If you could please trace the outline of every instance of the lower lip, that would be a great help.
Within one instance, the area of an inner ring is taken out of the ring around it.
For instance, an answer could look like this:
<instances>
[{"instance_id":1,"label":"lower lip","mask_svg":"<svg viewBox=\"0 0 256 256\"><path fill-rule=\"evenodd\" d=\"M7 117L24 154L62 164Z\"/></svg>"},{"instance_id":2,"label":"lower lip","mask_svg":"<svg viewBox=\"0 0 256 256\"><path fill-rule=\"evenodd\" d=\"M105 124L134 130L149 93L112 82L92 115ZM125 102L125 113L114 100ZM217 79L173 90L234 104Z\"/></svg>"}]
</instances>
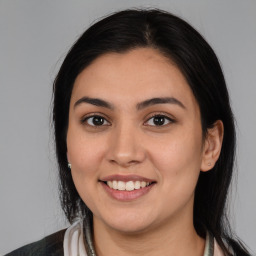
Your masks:
<instances>
[{"instance_id":1,"label":"lower lip","mask_svg":"<svg viewBox=\"0 0 256 256\"><path fill-rule=\"evenodd\" d=\"M137 189L130 191L122 190L124 191L119 190L115 190L111 188L103 182L101 182L102 185L106 192L113 198L120 201L129 201L137 199L148 193L153 187L155 184L155 183L143 188Z\"/></svg>"}]
</instances>

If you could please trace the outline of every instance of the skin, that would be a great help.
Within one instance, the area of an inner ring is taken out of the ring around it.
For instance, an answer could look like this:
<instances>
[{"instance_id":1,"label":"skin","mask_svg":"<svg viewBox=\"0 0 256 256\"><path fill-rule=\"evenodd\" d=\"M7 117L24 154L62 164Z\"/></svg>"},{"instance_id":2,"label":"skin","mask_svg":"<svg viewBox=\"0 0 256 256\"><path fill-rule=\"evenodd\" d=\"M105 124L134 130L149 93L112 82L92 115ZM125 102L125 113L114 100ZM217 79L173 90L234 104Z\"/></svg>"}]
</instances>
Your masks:
<instances>
[{"instance_id":1,"label":"skin","mask_svg":"<svg viewBox=\"0 0 256 256\"><path fill-rule=\"evenodd\" d=\"M214 127L208 131L208 137L203 142L199 106L192 92L180 70L168 59L161 55L157 50L149 48L139 48L122 54L114 53L109 53L100 57L80 73L75 82L71 97L67 138L67 157L72 166L71 170L73 179L77 190L82 199L93 213L95 249L98 255L203 255L205 241L197 235L193 225L193 214L194 192L200 171L208 171L213 167L218 158L220 153L223 134L223 126L221 121L216 122ZM146 194L133 200L124 201L115 199L108 194L100 180L107 176L116 174L124 176L129 175L138 175L156 182ZM137 105L142 102L157 97L173 97L181 103L174 102L155 104L138 109ZM76 103L83 97L98 98L111 104L111 109L86 102ZM104 121L102 125L94 126L91 116L102 116ZM164 125L155 125L155 115L161 115L164 119Z\"/></svg>"}]
</instances>

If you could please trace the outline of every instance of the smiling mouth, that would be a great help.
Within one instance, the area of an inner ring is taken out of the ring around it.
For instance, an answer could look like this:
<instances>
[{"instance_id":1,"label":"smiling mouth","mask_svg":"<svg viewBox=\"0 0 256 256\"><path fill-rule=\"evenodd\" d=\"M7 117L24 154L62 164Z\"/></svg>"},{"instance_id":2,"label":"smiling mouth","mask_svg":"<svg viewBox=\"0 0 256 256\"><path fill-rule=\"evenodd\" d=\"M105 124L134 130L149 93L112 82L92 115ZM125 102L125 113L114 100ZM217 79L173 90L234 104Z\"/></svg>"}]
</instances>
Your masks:
<instances>
[{"instance_id":1,"label":"smiling mouth","mask_svg":"<svg viewBox=\"0 0 256 256\"><path fill-rule=\"evenodd\" d=\"M114 180L112 181L103 181L108 187L114 190L123 191L132 191L141 189L149 186L155 183L155 182L137 181L129 181L127 182Z\"/></svg>"}]
</instances>

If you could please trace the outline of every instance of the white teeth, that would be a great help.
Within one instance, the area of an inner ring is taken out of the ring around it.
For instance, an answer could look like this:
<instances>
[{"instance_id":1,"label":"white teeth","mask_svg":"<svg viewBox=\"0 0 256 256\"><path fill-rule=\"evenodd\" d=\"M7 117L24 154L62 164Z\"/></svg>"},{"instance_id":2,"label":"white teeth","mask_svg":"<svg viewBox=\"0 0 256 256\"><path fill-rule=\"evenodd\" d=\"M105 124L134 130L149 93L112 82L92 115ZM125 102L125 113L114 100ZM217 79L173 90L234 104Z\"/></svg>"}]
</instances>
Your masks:
<instances>
[{"instance_id":1,"label":"white teeth","mask_svg":"<svg viewBox=\"0 0 256 256\"><path fill-rule=\"evenodd\" d=\"M147 182L143 181L142 180L141 185L142 188L146 187L146 183Z\"/></svg>"},{"instance_id":2,"label":"white teeth","mask_svg":"<svg viewBox=\"0 0 256 256\"><path fill-rule=\"evenodd\" d=\"M118 184L117 186L118 190L125 190L126 189L126 185L125 182L121 181L118 181L117 185Z\"/></svg>"},{"instance_id":3,"label":"white teeth","mask_svg":"<svg viewBox=\"0 0 256 256\"><path fill-rule=\"evenodd\" d=\"M140 181L135 181L135 183L134 184L136 185L134 185L135 189L140 189Z\"/></svg>"},{"instance_id":4,"label":"white teeth","mask_svg":"<svg viewBox=\"0 0 256 256\"><path fill-rule=\"evenodd\" d=\"M134 182L132 181L130 181L126 183L126 189L127 191L131 191L134 190Z\"/></svg>"},{"instance_id":5,"label":"white teeth","mask_svg":"<svg viewBox=\"0 0 256 256\"><path fill-rule=\"evenodd\" d=\"M115 180L111 181L107 181L107 185L111 188L115 190L125 191L123 190L130 191L134 191L132 190L143 188L150 185L151 184L150 182L140 181L134 181L136 182L130 181L126 182L122 181L118 181Z\"/></svg>"},{"instance_id":6,"label":"white teeth","mask_svg":"<svg viewBox=\"0 0 256 256\"><path fill-rule=\"evenodd\" d=\"M107 185L111 188L113 188L113 184L112 181L107 181Z\"/></svg>"},{"instance_id":7,"label":"white teeth","mask_svg":"<svg viewBox=\"0 0 256 256\"><path fill-rule=\"evenodd\" d=\"M113 187L113 189L118 189L117 181L114 180L112 183Z\"/></svg>"}]
</instances>

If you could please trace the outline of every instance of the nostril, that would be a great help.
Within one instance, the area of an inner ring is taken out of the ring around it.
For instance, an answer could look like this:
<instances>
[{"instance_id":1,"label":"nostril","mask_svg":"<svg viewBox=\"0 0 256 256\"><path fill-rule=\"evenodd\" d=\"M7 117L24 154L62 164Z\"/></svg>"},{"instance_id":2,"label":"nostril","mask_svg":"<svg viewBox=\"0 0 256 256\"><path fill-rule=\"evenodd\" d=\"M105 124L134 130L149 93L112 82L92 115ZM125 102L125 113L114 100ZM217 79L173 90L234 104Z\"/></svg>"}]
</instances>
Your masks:
<instances>
[{"instance_id":1,"label":"nostril","mask_svg":"<svg viewBox=\"0 0 256 256\"><path fill-rule=\"evenodd\" d=\"M122 166L127 167L141 163L139 162L141 161L133 160L129 160L131 161L127 160L127 162L125 159L119 160L121 159L113 160L115 159L110 159L110 163L115 164Z\"/></svg>"}]
</instances>

